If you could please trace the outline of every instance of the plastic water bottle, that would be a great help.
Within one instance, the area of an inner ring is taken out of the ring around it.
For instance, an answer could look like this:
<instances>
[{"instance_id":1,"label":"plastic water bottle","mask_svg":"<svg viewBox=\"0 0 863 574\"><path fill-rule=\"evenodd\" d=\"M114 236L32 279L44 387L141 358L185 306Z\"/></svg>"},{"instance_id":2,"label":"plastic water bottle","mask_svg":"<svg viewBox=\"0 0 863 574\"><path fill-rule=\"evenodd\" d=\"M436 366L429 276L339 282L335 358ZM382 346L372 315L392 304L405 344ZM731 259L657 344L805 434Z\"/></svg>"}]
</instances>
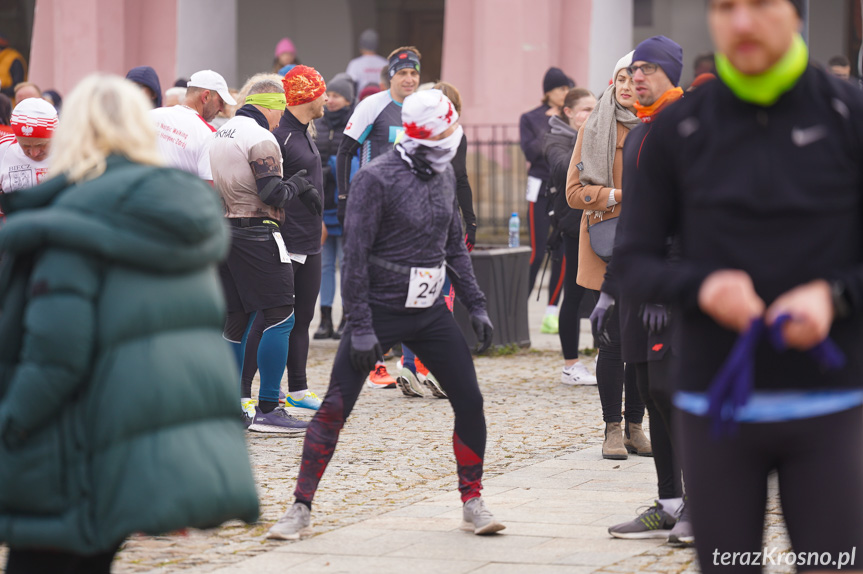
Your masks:
<instances>
[{"instance_id":1,"label":"plastic water bottle","mask_svg":"<svg viewBox=\"0 0 863 574\"><path fill-rule=\"evenodd\" d=\"M508 246L511 248L520 246L520 220L517 212L513 212L509 221L509 233Z\"/></svg>"}]
</instances>

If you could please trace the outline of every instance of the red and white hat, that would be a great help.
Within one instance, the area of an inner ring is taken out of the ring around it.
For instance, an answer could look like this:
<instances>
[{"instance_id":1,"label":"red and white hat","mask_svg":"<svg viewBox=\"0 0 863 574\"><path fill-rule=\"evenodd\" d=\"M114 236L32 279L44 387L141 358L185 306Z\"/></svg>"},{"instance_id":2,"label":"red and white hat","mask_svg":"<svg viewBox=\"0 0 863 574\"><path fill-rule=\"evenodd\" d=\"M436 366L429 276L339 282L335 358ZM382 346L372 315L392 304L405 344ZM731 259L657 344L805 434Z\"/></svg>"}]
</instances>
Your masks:
<instances>
[{"instance_id":1,"label":"red and white hat","mask_svg":"<svg viewBox=\"0 0 863 574\"><path fill-rule=\"evenodd\" d=\"M443 133L457 121L459 116L450 100L440 90L432 89L430 90L423 90L410 95L404 100L402 110L402 119L405 130L405 135L414 139L424 140Z\"/></svg>"},{"instance_id":2,"label":"red and white hat","mask_svg":"<svg viewBox=\"0 0 863 574\"><path fill-rule=\"evenodd\" d=\"M51 104L40 98L28 98L19 103L13 110L10 123L14 133L17 137L40 138L51 138L58 123L58 115L56 109Z\"/></svg>"}]
</instances>

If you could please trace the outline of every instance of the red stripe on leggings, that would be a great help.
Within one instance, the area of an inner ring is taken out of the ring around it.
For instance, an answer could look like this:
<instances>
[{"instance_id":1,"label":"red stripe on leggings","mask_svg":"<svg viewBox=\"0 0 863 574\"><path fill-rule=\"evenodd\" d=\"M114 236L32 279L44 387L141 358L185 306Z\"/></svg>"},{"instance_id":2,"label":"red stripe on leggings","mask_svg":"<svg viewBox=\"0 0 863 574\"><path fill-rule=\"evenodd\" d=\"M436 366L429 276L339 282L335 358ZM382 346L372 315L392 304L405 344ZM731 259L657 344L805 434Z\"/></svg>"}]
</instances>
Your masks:
<instances>
[{"instance_id":1,"label":"red stripe on leggings","mask_svg":"<svg viewBox=\"0 0 863 574\"><path fill-rule=\"evenodd\" d=\"M549 303L550 304L556 305L562 288L563 287L566 269L566 256L564 256L562 260L560 276L559 281L554 291L551 299Z\"/></svg>"},{"instance_id":2,"label":"red stripe on leggings","mask_svg":"<svg viewBox=\"0 0 863 574\"><path fill-rule=\"evenodd\" d=\"M534 203L529 201L529 212L530 234L531 250L530 265L533 265L535 258L536 252L536 248L534 214Z\"/></svg>"}]
</instances>

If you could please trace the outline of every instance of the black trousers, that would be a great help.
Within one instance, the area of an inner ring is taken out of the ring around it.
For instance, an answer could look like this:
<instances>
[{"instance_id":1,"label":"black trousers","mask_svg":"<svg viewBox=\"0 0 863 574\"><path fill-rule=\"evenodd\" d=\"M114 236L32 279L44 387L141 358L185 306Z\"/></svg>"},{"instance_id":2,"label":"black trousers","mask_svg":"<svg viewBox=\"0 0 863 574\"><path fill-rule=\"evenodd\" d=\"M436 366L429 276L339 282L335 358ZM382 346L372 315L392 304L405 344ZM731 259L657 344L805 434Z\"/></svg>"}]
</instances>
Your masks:
<instances>
[{"instance_id":1,"label":"black trousers","mask_svg":"<svg viewBox=\"0 0 863 574\"><path fill-rule=\"evenodd\" d=\"M530 203L528 211L531 246L530 272L529 279L530 292L532 292L541 267L546 256L546 247L551 224L549 212L550 206L550 199L547 195L538 197L536 202ZM549 265L550 271L549 294L548 305L557 305L563 288L564 269L566 261L563 245L552 253L552 259Z\"/></svg>"},{"instance_id":2,"label":"black trousers","mask_svg":"<svg viewBox=\"0 0 863 574\"><path fill-rule=\"evenodd\" d=\"M619 315L616 311L609 319L608 332L612 344L607 346L600 346L596 363L597 385L602 409L603 421L609 423L622 421L621 411L625 399L625 419L630 422L642 424L645 406L638 389L635 368L628 365L625 372L622 357L620 324Z\"/></svg>"},{"instance_id":3,"label":"black trousers","mask_svg":"<svg viewBox=\"0 0 863 574\"><path fill-rule=\"evenodd\" d=\"M658 490L658 497L662 499L679 498L683 495L680 465L674 453L671 428L672 408L672 397L669 390L670 384L672 354L668 351L661 360L632 364L636 371L637 386L650 418L650 438L657 478Z\"/></svg>"},{"instance_id":4,"label":"black trousers","mask_svg":"<svg viewBox=\"0 0 863 574\"><path fill-rule=\"evenodd\" d=\"M418 313L400 314L384 309L372 307L374 331L382 347L387 348L400 341L410 347L430 371L434 373L447 394L455 416L453 439L460 493L463 501L479 496L486 439L486 426L483 408L483 398L478 385L472 357L467 344L446 305L440 304ZM351 326L350 322L336 354L329 386L321 407L307 429L295 495L297 500L311 503L321 478L334 452L342 427L353 409L368 373L356 371L350 363Z\"/></svg>"},{"instance_id":5,"label":"black trousers","mask_svg":"<svg viewBox=\"0 0 863 574\"><path fill-rule=\"evenodd\" d=\"M289 391L293 392L308 389L306 367L309 349L309 328L314 316L315 307L321 283L322 254L308 255L304 265L293 261L293 286L295 295L294 312L294 325L290 335L287 365ZM257 358L257 351L265 326L263 315L258 312L248 336L242 374L242 385L244 389L251 388L252 381L258 369Z\"/></svg>"},{"instance_id":6,"label":"black trousers","mask_svg":"<svg viewBox=\"0 0 863 574\"><path fill-rule=\"evenodd\" d=\"M109 574L117 549L97 555L87 556L65 552L55 552L44 550L26 550L11 548L8 553L5 574Z\"/></svg>"},{"instance_id":7,"label":"black trousers","mask_svg":"<svg viewBox=\"0 0 863 574\"><path fill-rule=\"evenodd\" d=\"M579 308L587 290L576 283L579 242L578 236L573 237L563 233L563 245L567 264L564 269L564 298L560 307L559 318L559 333L564 359L569 360L578 358L578 347L580 331Z\"/></svg>"},{"instance_id":8,"label":"black trousers","mask_svg":"<svg viewBox=\"0 0 863 574\"><path fill-rule=\"evenodd\" d=\"M739 565L722 564L723 553L754 553L763 551L763 531L768 473L777 471L783 513L794 553L831 553L833 560L838 560L840 553L856 551L854 563L844 564L845 570L863 567L863 433L863 408L858 407L832 414L800 420L774 423L740 424L735 435L716 439L711 433L710 418L697 416L675 409L675 428L685 473L687 498L693 524L701 573L761 572L761 565ZM797 570L834 570L836 565L801 565L797 562Z\"/></svg>"}]
</instances>

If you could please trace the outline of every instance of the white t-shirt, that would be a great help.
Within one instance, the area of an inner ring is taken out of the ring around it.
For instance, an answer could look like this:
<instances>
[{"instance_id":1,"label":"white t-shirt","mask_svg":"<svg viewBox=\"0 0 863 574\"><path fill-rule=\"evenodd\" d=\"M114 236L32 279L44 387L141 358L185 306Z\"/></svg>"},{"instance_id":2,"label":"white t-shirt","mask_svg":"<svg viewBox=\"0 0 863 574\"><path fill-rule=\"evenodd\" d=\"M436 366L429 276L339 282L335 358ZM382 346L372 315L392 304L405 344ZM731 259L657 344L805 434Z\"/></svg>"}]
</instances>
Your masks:
<instances>
[{"instance_id":1,"label":"white t-shirt","mask_svg":"<svg viewBox=\"0 0 863 574\"><path fill-rule=\"evenodd\" d=\"M32 187L47 179L49 164L48 159L38 162L34 161L25 155L23 151L16 141L8 141L0 142L0 190L4 193Z\"/></svg>"},{"instance_id":2,"label":"white t-shirt","mask_svg":"<svg viewBox=\"0 0 863 574\"><path fill-rule=\"evenodd\" d=\"M215 129L194 110L183 105L177 105L172 107L152 109L150 113L158 130L158 146L168 165L187 172L209 181L213 179L210 165L209 148L214 136Z\"/></svg>"},{"instance_id":3,"label":"white t-shirt","mask_svg":"<svg viewBox=\"0 0 863 574\"><path fill-rule=\"evenodd\" d=\"M388 61L383 57L379 55L362 55L350 61L347 67L346 73L352 78L357 85L357 96L367 86L371 84L380 84L380 74L383 67L388 66Z\"/></svg>"}]
</instances>

